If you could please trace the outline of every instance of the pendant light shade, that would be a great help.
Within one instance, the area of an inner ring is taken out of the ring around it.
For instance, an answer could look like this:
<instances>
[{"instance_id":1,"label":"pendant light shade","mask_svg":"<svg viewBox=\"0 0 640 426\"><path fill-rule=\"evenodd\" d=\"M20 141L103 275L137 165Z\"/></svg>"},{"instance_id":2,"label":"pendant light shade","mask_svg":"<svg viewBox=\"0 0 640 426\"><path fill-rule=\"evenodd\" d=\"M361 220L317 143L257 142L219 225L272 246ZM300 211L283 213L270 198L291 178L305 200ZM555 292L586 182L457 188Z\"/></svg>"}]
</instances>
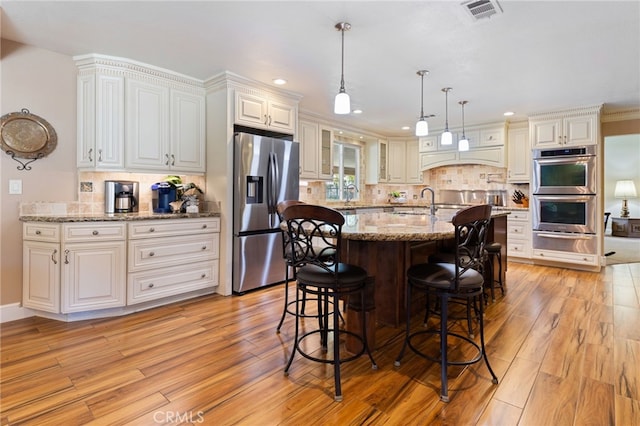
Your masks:
<instances>
[{"instance_id":1,"label":"pendant light shade","mask_svg":"<svg viewBox=\"0 0 640 426\"><path fill-rule=\"evenodd\" d=\"M458 151L468 151L469 149L469 142L467 138L466 138L464 126L464 106L469 102L465 100L466 101L459 101L460 106L461 104L462 110L462 138L458 143Z\"/></svg>"},{"instance_id":2,"label":"pendant light shade","mask_svg":"<svg viewBox=\"0 0 640 426\"><path fill-rule=\"evenodd\" d=\"M341 77L339 93L336 95L334 105L334 114L348 114L351 112L350 99L349 95L345 92L344 75L344 32L349 30L352 26L348 23L344 22L341 22L335 25L335 27L338 31L341 31L342 39L341 71Z\"/></svg>"},{"instance_id":3,"label":"pendant light shade","mask_svg":"<svg viewBox=\"0 0 640 426\"><path fill-rule=\"evenodd\" d=\"M426 120L422 117L416 124L416 136L427 136L429 132L428 124Z\"/></svg>"},{"instance_id":4,"label":"pendant light shade","mask_svg":"<svg viewBox=\"0 0 640 426\"><path fill-rule=\"evenodd\" d=\"M428 124L425 118L424 114L423 105L424 91L423 87L424 75L430 72L427 70L420 70L416 72L421 78L421 108L420 117L416 125L416 130L415 132L416 136L428 136Z\"/></svg>"},{"instance_id":5,"label":"pendant light shade","mask_svg":"<svg viewBox=\"0 0 640 426\"><path fill-rule=\"evenodd\" d=\"M448 125L448 92L453 89L449 87L441 89L445 94L445 129L441 136L441 145L452 145L452 134L449 130Z\"/></svg>"}]
</instances>

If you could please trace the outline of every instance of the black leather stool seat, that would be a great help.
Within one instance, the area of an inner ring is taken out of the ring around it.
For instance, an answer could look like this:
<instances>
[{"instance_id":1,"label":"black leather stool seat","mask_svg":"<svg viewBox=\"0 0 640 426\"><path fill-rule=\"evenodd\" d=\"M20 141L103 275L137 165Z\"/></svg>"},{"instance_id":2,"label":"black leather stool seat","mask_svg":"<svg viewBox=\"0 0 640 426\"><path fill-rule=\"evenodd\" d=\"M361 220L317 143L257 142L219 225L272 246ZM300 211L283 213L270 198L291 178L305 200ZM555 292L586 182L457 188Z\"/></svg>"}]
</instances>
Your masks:
<instances>
[{"instance_id":1,"label":"black leather stool seat","mask_svg":"<svg viewBox=\"0 0 640 426\"><path fill-rule=\"evenodd\" d=\"M367 273L364 269L354 265L341 263L330 267L332 274L325 269L317 265L310 265L302 266L297 272L297 278L299 282L312 284L316 286L335 286L336 275L338 275L339 287L344 288L351 286L360 286L367 277ZM337 268L337 274L335 272Z\"/></svg>"},{"instance_id":2,"label":"black leather stool seat","mask_svg":"<svg viewBox=\"0 0 640 426\"><path fill-rule=\"evenodd\" d=\"M447 289L451 287L451 282L455 279L456 273L454 263L429 263L427 264L421 264L410 267L407 272L407 276L414 286L421 286L433 288L441 287ZM460 290L469 289L475 289L483 286L483 275L476 270L470 269L464 272L460 277L459 286Z\"/></svg>"}]
</instances>

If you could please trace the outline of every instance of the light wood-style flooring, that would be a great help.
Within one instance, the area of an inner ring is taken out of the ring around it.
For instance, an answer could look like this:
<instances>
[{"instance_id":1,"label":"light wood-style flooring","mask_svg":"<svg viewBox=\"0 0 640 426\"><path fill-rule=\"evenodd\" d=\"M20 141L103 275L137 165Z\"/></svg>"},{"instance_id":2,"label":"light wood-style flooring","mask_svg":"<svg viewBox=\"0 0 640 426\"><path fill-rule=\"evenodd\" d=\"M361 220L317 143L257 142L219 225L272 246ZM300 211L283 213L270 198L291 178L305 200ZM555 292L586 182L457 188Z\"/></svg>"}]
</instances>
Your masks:
<instances>
[{"instance_id":1,"label":"light wood-style flooring","mask_svg":"<svg viewBox=\"0 0 640 426\"><path fill-rule=\"evenodd\" d=\"M1 325L1 425L113 425L194 424L217 425L416 425L439 424L464 425L640 425L640 264L611 265L596 273L509 263L506 294L486 309L486 333L489 358L500 382L494 386L483 362L450 373L450 403L439 401L439 367L408 352L399 368L392 364L402 344L401 329L378 327L375 356L379 369L373 371L366 356L343 365L343 402L335 402L331 366L314 363L297 355L288 377L282 373L292 345L293 319L288 317L280 335L274 332L284 302L282 285L237 297L210 296L117 318L67 323L33 317Z\"/></svg>"}]
</instances>

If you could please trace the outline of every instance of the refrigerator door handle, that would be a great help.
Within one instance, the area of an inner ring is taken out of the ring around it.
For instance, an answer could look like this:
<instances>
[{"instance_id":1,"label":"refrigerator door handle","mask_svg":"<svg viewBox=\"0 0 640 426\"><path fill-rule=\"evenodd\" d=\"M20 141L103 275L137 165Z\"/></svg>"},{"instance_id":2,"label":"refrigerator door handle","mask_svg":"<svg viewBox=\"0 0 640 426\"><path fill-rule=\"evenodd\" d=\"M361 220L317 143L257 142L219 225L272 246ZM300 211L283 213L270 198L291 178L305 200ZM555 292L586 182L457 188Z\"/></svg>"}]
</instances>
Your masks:
<instances>
[{"instance_id":1,"label":"refrigerator door handle","mask_svg":"<svg viewBox=\"0 0 640 426\"><path fill-rule=\"evenodd\" d=\"M272 151L269 155L267 191L267 207L269 218L269 226L274 227L276 223L275 217L276 209L276 205L275 207L277 197L276 193L277 173L277 165L275 155Z\"/></svg>"}]
</instances>

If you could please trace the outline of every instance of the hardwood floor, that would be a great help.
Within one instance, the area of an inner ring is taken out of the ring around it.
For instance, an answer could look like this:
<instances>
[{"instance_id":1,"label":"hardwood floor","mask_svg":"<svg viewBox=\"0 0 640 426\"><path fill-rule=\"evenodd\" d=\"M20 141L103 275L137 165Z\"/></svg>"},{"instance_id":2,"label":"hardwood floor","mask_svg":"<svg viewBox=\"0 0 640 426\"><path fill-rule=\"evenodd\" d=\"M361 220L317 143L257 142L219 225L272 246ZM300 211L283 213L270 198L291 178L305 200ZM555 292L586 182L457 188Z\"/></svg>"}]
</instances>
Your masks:
<instances>
[{"instance_id":1,"label":"hardwood floor","mask_svg":"<svg viewBox=\"0 0 640 426\"><path fill-rule=\"evenodd\" d=\"M283 304L282 286L237 297L210 296L117 318L67 323L33 317L1 325L1 425L108 424L112 425L193 424L220 425L330 424L413 425L440 424L479 425L640 425L640 263L607 266L600 274L511 263L507 273L507 294L487 306L485 321L489 359L500 381L494 386L483 362L457 371L450 369L450 403L439 402L439 367L408 352L398 369L392 364L402 344L401 329L379 326L375 356L379 369L373 371L366 356L343 365L343 402L334 402L332 368L296 356L288 378L283 373L293 337L293 318L287 318L281 334L274 333Z\"/></svg>"}]
</instances>

